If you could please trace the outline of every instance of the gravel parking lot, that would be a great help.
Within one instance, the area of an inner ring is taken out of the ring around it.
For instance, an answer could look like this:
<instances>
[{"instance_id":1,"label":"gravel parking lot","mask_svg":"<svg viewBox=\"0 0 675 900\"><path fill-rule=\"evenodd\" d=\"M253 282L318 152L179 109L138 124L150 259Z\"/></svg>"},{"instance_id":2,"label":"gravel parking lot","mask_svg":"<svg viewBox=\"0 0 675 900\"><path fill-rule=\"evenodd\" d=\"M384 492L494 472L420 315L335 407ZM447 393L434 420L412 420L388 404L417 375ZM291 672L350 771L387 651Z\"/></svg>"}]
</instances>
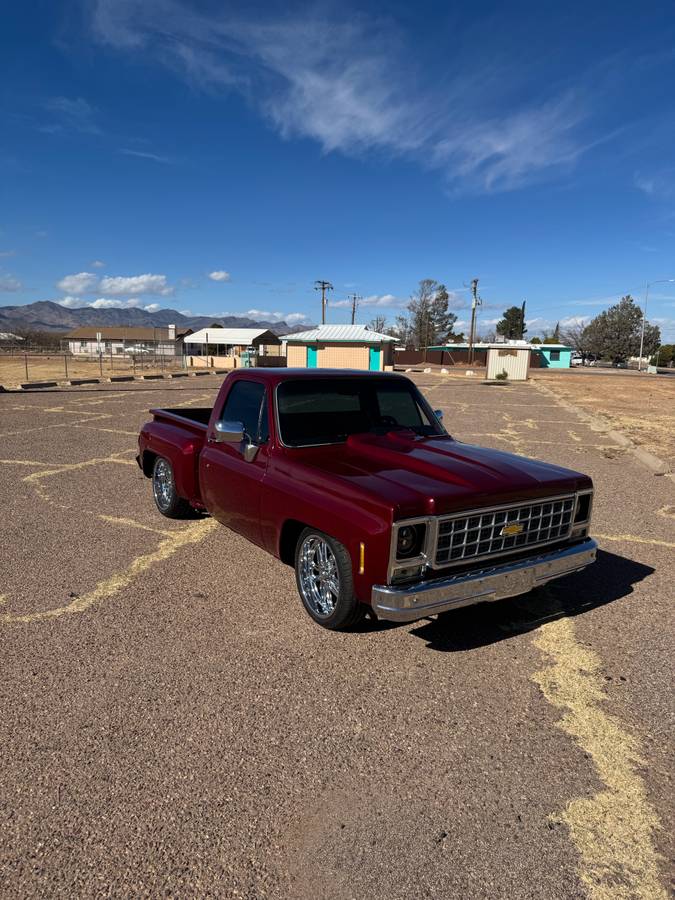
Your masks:
<instances>
[{"instance_id":1,"label":"gravel parking lot","mask_svg":"<svg viewBox=\"0 0 675 900\"><path fill-rule=\"evenodd\" d=\"M581 469L595 479L594 532L603 550L594 568L513 600L402 626L367 624L355 633L327 633L310 622L296 594L293 571L208 518L187 523L164 520L154 509L150 486L134 463L137 433L151 406L209 405L222 378L0 394L0 481L3 506L0 566L0 755L0 897L181 896L336 898L666 898L673 855L673 615L675 492L672 477L657 477L533 383L496 386L420 374L416 379L455 437Z\"/></svg>"}]
</instances>

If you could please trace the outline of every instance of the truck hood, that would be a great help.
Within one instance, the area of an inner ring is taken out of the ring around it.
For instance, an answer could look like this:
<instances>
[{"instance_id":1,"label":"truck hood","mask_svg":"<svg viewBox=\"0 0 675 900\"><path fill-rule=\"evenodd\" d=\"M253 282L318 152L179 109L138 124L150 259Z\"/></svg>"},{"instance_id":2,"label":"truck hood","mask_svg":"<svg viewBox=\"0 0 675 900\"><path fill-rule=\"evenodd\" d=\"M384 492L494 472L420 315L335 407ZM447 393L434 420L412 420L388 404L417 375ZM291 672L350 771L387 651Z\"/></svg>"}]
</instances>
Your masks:
<instances>
[{"instance_id":1,"label":"truck hood","mask_svg":"<svg viewBox=\"0 0 675 900\"><path fill-rule=\"evenodd\" d=\"M409 431L393 431L383 435L364 434L351 436L344 444L303 449L301 463L308 476L314 475L322 489L338 492L346 482L393 507L395 518L428 514L443 514L460 510L564 493L593 486L591 480L586 476L565 468L509 453L459 442L448 436L420 437Z\"/></svg>"}]
</instances>

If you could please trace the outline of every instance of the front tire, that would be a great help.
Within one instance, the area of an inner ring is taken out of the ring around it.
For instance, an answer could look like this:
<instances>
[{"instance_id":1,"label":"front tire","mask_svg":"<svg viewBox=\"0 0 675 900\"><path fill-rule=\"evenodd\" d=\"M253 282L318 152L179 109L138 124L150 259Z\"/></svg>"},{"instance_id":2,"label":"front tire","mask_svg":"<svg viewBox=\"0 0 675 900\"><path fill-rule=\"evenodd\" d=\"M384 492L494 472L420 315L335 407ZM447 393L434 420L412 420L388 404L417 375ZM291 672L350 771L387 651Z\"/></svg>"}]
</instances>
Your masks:
<instances>
[{"instance_id":1,"label":"front tire","mask_svg":"<svg viewBox=\"0 0 675 900\"><path fill-rule=\"evenodd\" d=\"M307 612L316 623L329 630L338 630L354 626L366 616L367 608L354 597L351 557L345 547L335 539L324 533L307 527L301 534L296 545L295 560L296 582L301 599Z\"/></svg>"},{"instance_id":2,"label":"front tire","mask_svg":"<svg viewBox=\"0 0 675 900\"><path fill-rule=\"evenodd\" d=\"M194 511L188 502L177 494L173 471L170 461L158 455L154 463L152 477L153 495L157 508L162 515L169 518L178 519L190 518L194 515Z\"/></svg>"}]
</instances>

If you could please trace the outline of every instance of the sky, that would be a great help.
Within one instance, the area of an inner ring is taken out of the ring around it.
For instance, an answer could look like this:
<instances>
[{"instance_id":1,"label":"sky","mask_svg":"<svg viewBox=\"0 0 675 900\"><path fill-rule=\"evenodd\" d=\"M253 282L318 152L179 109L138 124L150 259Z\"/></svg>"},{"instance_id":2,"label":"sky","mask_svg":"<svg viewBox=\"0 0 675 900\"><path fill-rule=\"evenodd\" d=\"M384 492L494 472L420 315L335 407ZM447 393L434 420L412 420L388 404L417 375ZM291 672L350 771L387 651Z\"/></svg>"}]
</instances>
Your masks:
<instances>
[{"instance_id":1,"label":"sky","mask_svg":"<svg viewBox=\"0 0 675 900\"><path fill-rule=\"evenodd\" d=\"M327 321L348 322L352 292L361 296L358 321L399 316L422 277L446 284L459 331L466 326L470 279L479 277L479 332L491 330L505 308L526 300L529 336L556 325L585 321L630 292L642 304L650 281L648 319L660 325L664 340L675 341L675 281L675 226L675 10L671 2L461 3L446 2L234 3L187 0L35 0L4 12L0 44L0 306L51 300L70 306L172 308L197 314L236 314L300 324L320 321L319 278L333 283Z\"/></svg>"}]
</instances>

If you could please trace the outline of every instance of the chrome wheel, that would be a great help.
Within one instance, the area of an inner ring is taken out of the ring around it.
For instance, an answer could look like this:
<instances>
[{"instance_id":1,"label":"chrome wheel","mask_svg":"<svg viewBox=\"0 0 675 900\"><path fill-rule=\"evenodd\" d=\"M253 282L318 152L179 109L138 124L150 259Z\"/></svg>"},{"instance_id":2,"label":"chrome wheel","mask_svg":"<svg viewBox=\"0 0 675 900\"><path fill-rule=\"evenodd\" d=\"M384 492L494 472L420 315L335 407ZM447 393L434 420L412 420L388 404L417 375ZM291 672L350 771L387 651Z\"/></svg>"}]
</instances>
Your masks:
<instances>
[{"instance_id":1,"label":"chrome wheel","mask_svg":"<svg viewBox=\"0 0 675 900\"><path fill-rule=\"evenodd\" d=\"M318 618L327 618L333 615L340 593L340 577L335 556L329 544L319 535L314 534L306 537L301 546L299 556L299 585L304 601Z\"/></svg>"},{"instance_id":2,"label":"chrome wheel","mask_svg":"<svg viewBox=\"0 0 675 900\"><path fill-rule=\"evenodd\" d=\"M174 486L172 469L170 463L166 460L160 457L155 464L153 475L153 492L156 503L160 510L169 510L174 496Z\"/></svg>"}]
</instances>

